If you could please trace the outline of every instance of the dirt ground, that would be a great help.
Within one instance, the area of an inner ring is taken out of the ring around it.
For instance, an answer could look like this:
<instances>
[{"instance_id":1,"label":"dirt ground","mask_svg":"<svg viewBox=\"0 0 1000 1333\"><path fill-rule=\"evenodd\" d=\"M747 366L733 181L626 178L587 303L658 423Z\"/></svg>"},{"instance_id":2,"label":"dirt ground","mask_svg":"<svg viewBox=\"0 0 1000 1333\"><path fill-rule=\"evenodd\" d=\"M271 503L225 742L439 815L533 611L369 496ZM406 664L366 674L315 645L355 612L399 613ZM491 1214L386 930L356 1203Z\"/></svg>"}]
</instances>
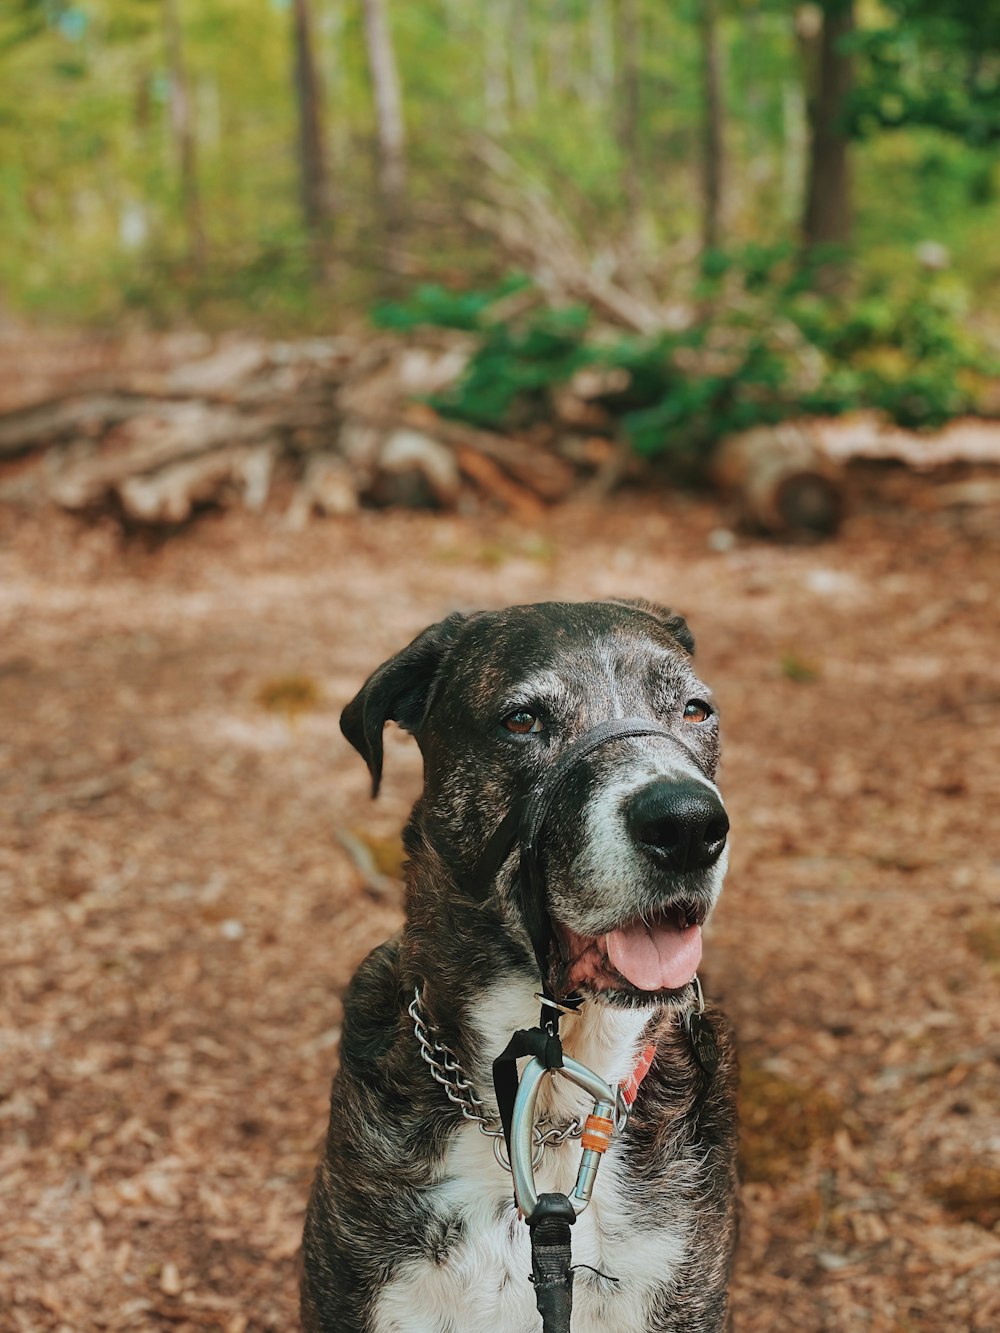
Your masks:
<instances>
[{"instance_id":1,"label":"dirt ground","mask_svg":"<svg viewBox=\"0 0 1000 1333\"><path fill-rule=\"evenodd\" d=\"M731 876L707 944L706 986L737 1027L744 1070L744 1221L734 1295L736 1333L986 1333L1000 1328L999 851L995 837L1000 693L996 668L998 540L988 525L937 506L929 483L898 505L862 496L838 541L809 548L720 539L712 504L663 496L621 498L601 511L569 506L534 533L492 520L373 512L289 533L277 517L212 516L157 550L65 519L0 517L0 1006L0 1330L289 1330L296 1327L296 1250L337 1052L343 987L362 956L399 924L398 891L363 874L340 840L353 834L388 874L397 867L397 832L420 781L416 746L392 729L383 797L371 805L363 765L338 734L338 711L372 667L448 610L539 599L645 595L685 610L699 639L700 665L722 699L725 745L723 780L734 828Z\"/></svg>"}]
</instances>

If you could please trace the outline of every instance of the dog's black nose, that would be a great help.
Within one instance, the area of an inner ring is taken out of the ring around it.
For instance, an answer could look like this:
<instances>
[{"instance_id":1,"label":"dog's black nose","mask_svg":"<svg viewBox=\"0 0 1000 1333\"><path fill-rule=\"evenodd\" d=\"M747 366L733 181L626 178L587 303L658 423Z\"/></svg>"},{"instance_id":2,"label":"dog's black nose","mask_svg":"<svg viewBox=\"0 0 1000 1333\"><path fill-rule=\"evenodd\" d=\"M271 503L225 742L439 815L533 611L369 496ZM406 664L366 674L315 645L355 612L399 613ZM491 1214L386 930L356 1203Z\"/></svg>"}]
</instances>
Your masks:
<instances>
[{"instance_id":1,"label":"dog's black nose","mask_svg":"<svg viewBox=\"0 0 1000 1333\"><path fill-rule=\"evenodd\" d=\"M725 845L729 823L724 807L713 790L697 780L672 781L664 779L653 783L639 791L626 805L626 821L632 837L661 864L677 872L708 868L717 861Z\"/></svg>"}]
</instances>

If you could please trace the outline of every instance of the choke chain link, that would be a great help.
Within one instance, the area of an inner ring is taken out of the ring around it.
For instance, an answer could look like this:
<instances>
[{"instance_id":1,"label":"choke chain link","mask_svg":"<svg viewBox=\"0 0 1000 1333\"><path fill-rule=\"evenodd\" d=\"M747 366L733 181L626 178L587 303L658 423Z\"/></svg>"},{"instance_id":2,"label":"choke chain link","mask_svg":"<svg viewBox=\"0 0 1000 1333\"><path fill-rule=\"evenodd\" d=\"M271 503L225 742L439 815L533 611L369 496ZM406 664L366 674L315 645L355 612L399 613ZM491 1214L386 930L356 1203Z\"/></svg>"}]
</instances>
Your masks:
<instances>
[{"instance_id":1,"label":"choke chain link","mask_svg":"<svg viewBox=\"0 0 1000 1333\"><path fill-rule=\"evenodd\" d=\"M444 1090L449 1100L460 1109L464 1118L476 1124L481 1134L491 1139L496 1160L505 1170L510 1171L501 1121L486 1114L485 1106L452 1049L439 1040L432 1025L426 1022L422 1012L420 987L415 987L413 999L408 1007L422 1058L428 1066L432 1077ZM533 1167L538 1166L546 1146L561 1144L567 1140L579 1138L583 1132L583 1124L575 1117L564 1125L546 1125L544 1118L533 1126Z\"/></svg>"}]
</instances>

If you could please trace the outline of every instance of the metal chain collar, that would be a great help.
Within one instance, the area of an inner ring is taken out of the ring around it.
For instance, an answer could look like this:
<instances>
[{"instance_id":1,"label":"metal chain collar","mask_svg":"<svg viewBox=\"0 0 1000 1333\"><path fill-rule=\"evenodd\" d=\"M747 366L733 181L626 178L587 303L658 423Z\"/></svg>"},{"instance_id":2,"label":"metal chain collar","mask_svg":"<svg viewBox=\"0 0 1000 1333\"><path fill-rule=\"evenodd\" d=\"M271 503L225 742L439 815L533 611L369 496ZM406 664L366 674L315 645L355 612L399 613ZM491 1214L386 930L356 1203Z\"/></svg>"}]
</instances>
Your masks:
<instances>
[{"instance_id":1,"label":"metal chain collar","mask_svg":"<svg viewBox=\"0 0 1000 1333\"><path fill-rule=\"evenodd\" d=\"M481 1134L492 1139L495 1159L506 1171L511 1170L500 1120L487 1114L486 1109L453 1050L439 1039L434 1028L423 1016L420 989L418 985L408 1009L422 1058L428 1066L432 1077L444 1090L449 1100L460 1109L464 1118L476 1124ZM581 1137L584 1127L576 1117L562 1125L551 1125L544 1117L533 1125L533 1166L539 1166L545 1147Z\"/></svg>"}]
</instances>

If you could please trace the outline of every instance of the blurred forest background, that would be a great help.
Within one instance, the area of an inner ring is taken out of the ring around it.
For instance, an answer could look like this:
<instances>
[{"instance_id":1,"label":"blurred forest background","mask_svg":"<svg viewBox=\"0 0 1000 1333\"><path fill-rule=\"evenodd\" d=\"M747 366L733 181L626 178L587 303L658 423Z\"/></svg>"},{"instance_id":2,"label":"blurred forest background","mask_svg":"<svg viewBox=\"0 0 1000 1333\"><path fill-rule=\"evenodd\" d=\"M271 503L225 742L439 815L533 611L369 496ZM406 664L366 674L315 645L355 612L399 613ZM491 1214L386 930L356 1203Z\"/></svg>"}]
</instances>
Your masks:
<instances>
[{"instance_id":1,"label":"blurred forest background","mask_svg":"<svg viewBox=\"0 0 1000 1333\"><path fill-rule=\"evenodd\" d=\"M6 0L0 19L0 299L6 311L110 322L133 310L162 321L193 314L206 323L331 328L394 288L417 281L488 286L538 256L513 224L533 200L554 215L598 276L683 305L703 295L702 282L736 263L760 283L786 251L852 258L856 294L906 306L917 294L954 315L986 316L1000 290L1000 9L974 0L679 0L419 0ZM885 325L891 314L881 306L867 321Z\"/></svg>"},{"instance_id":2,"label":"blurred forest background","mask_svg":"<svg viewBox=\"0 0 1000 1333\"><path fill-rule=\"evenodd\" d=\"M671 6L647 0L362 0L9 0L0 20L0 314L114 331L185 327L300 340L296 353L254 350L210 371L217 388L251 376L255 402L316 405L311 419L285 411L285 443L258 458L262 495L282 458L301 478L304 455L336 438L334 498L318 506L335 512L363 500L455 503L460 474L510 509L510 436L561 452L575 474L601 468L604 494L643 459L659 460L681 481L704 480L721 441L756 427L868 410L867 439L887 424L920 431L966 416L1000 416L1000 163L1000 9L968 0L688 0ZM371 336L373 323L403 344L435 325L467 336L438 343L435 364L401 366L393 401L368 393L366 418L402 419L415 399L432 409L435 433L388 443L357 445L323 409L358 365L357 349L302 350L305 336ZM809 477L780 526L835 530L841 507L817 460L829 441L764 442ZM183 437L201 430L213 455L179 502L124 496L131 516L180 519L234 479L214 452L235 424L201 417ZM108 442L137 409L120 401L0 429L0 455L16 456L66 437L67 419L104 418ZM405 455L418 490L371 485L387 453ZM504 437L478 441L484 464L439 423L448 417ZM100 492L91 475L61 488L72 509L93 503ZM760 441L734 468L743 491L761 453ZM569 490L529 475L527 488L550 502ZM163 466L166 450L126 460L126 472ZM294 360L293 384L259 374ZM314 505L319 487L307 479L302 505ZM250 439L244 400L236 435Z\"/></svg>"}]
</instances>

